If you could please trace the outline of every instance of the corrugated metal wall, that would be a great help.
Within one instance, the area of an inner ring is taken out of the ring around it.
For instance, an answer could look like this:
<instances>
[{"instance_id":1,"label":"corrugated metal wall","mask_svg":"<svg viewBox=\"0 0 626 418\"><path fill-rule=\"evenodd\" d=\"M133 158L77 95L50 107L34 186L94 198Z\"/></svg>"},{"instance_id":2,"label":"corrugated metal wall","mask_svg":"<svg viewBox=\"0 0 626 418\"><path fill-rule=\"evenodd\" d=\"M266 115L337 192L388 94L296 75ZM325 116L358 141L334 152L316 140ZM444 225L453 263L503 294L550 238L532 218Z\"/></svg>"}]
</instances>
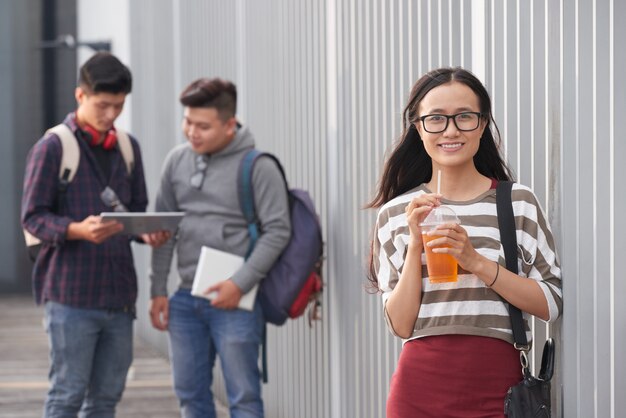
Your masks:
<instances>
[{"instance_id":1,"label":"corrugated metal wall","mask_svg":"<svg viewBox=\"0 0 626 418\"><path fill-rule=\"evenodd\" d=\"M564 325L565 342L563 376L565 384L565 417L622 417L626 408L626 363L622 354L626 341L626 305L622 302L626 291L626 282L617 262L626 255L625 222L619 217L626 213L626 200L624 182L626 168L623 163L626 151L623 133L626 126L626 85L622 74L626 66L626 51L622 45L626 36L626 5L622 0L604 1L581 0L561 5L560 52L562 87L560 101L562 144L562 166L560 180L562 187L562 220L563 242L562 248L564 271L568 278L565 296L569 300Z\"/></svg>"},{"instance_id":2,"label":"corrugated metal wall","mask_svg":"<svg viewBox=\"0 0 626 418\"><path fill-rule=\"evenodd\" d=\"M389 378L395 367L400 346L385 330L379 297L366 292L365 267L374 212L361 210L373 192L388 147L400 132L401 111L412 83L425 71L441 65L464 65L483 78L494 99L495 116L505 141L506 153L520 181L535 190L552 222L560 246L564 271L565 312L562 330L536 322L535 332L538 343L549 334L558 336L561 354L555 387L557 417L619 417L626 408L626 366L618 348L626 342L626 304L619 303L626 286L615 259L626 252L624 221L618 215L626 212L625 188L615 180L626 174L618 158L626 155L624 142L614 138L624 131L625 83L618 70L626 68L626 54L616 41L626 39L625 4L616 0L539 1L459 0L419 1L333 0L319 1L267 0L260 1L131 0L131 65L136 77L132 118L133 130L142 141L151 192L155 191L161 162L170 147L182 140L179 127L181 112L176 96L187 83L198 76L219 76L235 80L240 90L240 116L255 131L261 148L274 152L282 159L292 185L308 189L315 199L325 227L327 257L323 320L311 330L303 319L269 331L269 384L263 387L268 417L383 417ZM164 340L150 332L144 316L140 322L141 332L163 346ZM139 253L138 270L146 269L146 255ZM143 292L141 303L146 306L147 294Z\"/></svg>"}]
</instances>

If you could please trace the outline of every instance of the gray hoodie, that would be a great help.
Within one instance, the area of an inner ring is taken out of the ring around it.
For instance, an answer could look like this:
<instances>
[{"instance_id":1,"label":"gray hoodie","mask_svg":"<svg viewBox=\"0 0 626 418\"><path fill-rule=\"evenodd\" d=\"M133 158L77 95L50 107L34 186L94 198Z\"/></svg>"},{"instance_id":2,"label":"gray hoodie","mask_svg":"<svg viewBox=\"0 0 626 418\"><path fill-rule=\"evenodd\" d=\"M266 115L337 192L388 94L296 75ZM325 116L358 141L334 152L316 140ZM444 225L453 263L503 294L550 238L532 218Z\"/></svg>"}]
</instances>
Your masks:
<instances>
[{"instance_id":1,"label":"gray hoodie","mask_svg":"<svg viewBox=\"0 0 626 418\"><path fill-rule=\"evenodd\" d=\"M153 250L150 276L152 284L151 297L167 295L167 280L174 250L176 246L181 288L191 288L202 245L242 256L246 254L249 244L249 237L245 220L240 208L237 192L237 179L239 164L244 154L254 147L254 138L247 127L240 127L232 142L219 152L201 157L208 163L200 190L190 184L190 180L196 171L196 154L188 143L177 146L167 155L163 168L160 187L156 199L156 211L182 211L186 213L175 236L161 247ZM241 268L232 277L233 281L245 294L265 276L288 242L291 230L287 195L284 181L276 164L270 158L261 158L255 164L253 174L253 185L256 209L262 232L251 255Z\"/></svg>"}]
</instances>

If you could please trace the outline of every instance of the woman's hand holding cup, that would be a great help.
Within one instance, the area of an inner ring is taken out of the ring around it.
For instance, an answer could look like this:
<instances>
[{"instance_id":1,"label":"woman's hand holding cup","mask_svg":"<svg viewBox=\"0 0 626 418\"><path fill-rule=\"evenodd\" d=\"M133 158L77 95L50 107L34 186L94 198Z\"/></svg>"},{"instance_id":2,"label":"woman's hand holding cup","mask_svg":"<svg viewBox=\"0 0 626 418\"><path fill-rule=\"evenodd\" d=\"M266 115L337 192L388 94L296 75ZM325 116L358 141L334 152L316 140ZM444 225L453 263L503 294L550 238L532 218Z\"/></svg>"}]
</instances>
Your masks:
<instances>
[{"instance_id":1,"label":"woman's hand holding cup","mask_svg":"<svg viewBox=\"0 0 626 418\"><path fill-rule=\"evenodd\" d=\"M440 206L441 194L432 193L430 194L425 194L419 197L412 199L406 207L405 210L410 233L410 239L409 246L412 247L417 245L421 247L423 245L421 224L434 208Z\"/></svg>"}]
</instances>

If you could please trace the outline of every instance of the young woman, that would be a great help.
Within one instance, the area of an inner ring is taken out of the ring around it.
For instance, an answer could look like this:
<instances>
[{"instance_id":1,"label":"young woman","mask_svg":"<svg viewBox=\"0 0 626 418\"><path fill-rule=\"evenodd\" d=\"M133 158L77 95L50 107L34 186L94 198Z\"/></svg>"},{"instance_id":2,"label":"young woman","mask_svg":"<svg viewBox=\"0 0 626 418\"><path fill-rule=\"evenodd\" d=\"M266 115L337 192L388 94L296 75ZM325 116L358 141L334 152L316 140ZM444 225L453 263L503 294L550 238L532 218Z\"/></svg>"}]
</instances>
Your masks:
<instances>
[{"instance_id":1,"label":"young woman","mask_svg":"<svg viewBox=\"0 0 626 418\"><path fill-rule=\"evenodd\" d=\"M562 307L561 272L550 227L536 197L530 189L517 183L513 185L512 196L517 233L519 276L507 270L497 222L495 187L498 181L511 179L510 172L499 153L499 132L492 117L490 98L485 88L473 74L461 68L442 68L427 73L414 85L403 113L404 132L386 163L377 193L369 206L379 208L371 258L371 279L382 294L385 317L392 333L403 339L404 344L396 371L393 376L387 405L387 418L406 417L502 417L506 389L522 380L519 353L513 346L508 304L513 304L523 311L529 342L532 336L527 325L531 315L551 323L560 316ZM442 204L454 210L462 223L438 226L437 238L427 244L437 253L450 254L458 261L458 282L431 284L428 279L420 224L433 209ZM441 194L434 193L441 173Z\"/></svg>"}]
</instances>

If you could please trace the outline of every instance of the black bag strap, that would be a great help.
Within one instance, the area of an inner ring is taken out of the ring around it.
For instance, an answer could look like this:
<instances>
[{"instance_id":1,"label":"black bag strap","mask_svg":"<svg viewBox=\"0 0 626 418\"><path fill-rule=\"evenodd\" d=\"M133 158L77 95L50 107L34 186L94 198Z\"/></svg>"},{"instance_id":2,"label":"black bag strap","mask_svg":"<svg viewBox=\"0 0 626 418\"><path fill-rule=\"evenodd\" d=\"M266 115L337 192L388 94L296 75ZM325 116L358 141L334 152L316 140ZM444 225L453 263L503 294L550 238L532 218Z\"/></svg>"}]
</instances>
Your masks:
<instances>
[{"instance_id":1,"label":"black bag strap","mask_svg":"<svg viewBox=\"0 0 626 418\"><path fill-rule=\"evenodd\" d=\"M511 195L512 187L513 183L509 181L499 181L496 188L496 194L497 214L500 233L500 238L504 249L507 269L516 274L518 273L517 258L517 247L516 230ZM524 330L522 313L518 308L509 303L509 313L511 320L514 343L515 348L521 351L527 351L529 347L525 330Z\"/></svg>"}]
</instances>

